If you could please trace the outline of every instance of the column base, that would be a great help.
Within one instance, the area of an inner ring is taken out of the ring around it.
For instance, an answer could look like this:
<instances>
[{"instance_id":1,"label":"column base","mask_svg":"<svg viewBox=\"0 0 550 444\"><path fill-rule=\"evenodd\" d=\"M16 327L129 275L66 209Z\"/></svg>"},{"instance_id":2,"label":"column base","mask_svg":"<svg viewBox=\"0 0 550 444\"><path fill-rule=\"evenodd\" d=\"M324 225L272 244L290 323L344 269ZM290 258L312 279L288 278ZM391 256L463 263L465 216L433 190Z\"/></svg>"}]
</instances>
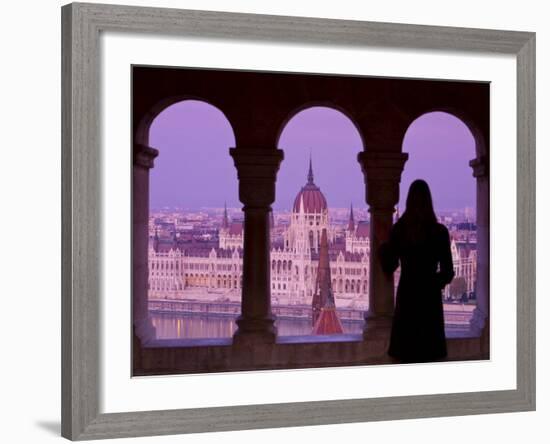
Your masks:
<instances>
[{"instance_id":1,"label":"column base","mask_svg":"<svg viewBox=\"0 0 550 444\"><path fill-rule=\"evenodd\" d=\"M470 329L471 333L475 336L481 336L486 327L487 321L487 315L478 307L476 307L473 313L473 315L470 321Z\"/></svg>"},{"instance_id":2,"label":"column base","mask_svg":"<svg viewBox=\"0 0 550 444\"><path fill-rule=\"evenodd\" d=\"M234 345L250 345L273 344L276 342L277 334L277 330L274 324L275 318L249 319L239 317L236 321L238 328L233 337L233 341Z\"/></svg>"},{"instance_id":3,"label":"column base","mask_svg":"<svg viewBox=\"0 0 550 444\"><path fill-rule=\"evenodd\" d=\"M134 321L134 333L139 339L142 345L147 345L147 343L156 338L156 329L153 325L150 318L149 317L141 319Z\"/></svg>"}]
</instances>

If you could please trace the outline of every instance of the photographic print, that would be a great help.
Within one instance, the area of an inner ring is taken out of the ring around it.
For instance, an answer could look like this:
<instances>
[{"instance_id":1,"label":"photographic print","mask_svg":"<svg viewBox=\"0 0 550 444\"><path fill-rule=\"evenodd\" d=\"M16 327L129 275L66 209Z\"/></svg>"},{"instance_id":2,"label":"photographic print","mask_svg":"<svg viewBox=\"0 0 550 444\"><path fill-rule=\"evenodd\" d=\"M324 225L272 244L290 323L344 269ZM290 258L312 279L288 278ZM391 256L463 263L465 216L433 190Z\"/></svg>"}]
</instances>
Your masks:
<instances>
[{"instance_id":1,"label":"photographic print","mask_svg":"<svg viewBox=\"0 0 550 444\"><path fill-rule=\"evenodd\" d=\"M535 33L510 31L78 3L62 7L62 436L75 440L237 430L535 410ZM390 59L397 69L375 68L377 57L387 58L386 48L402 55Z\"/></svg>"},{"instance_id":2,"label":"photographic print","mask_svg":"<svg viewBox=\"0 0 550 444\"><path fill-rule=\"evenodd\" d=\"M133 375L145 375L489 359L489 83L317 74L223 70L177 67L132 66L133 173Z\"/></svg>"}]
</instances>

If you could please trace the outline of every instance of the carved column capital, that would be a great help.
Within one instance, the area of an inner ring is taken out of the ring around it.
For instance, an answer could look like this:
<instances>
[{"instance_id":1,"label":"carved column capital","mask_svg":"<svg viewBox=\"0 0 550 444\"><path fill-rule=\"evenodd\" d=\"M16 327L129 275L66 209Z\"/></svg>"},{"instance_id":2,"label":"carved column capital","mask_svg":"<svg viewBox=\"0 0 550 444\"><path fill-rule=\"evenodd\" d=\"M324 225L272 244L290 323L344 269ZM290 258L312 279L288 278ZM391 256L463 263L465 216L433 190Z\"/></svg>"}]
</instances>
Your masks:
<instances>
[{"instance_id":1,"label":"carved column capital","mask_svg":"<svg viewBox=\"0 0 550 444\"><path fill-rule=\"evenodd\" d=\"M384 209L392 209L397 203L399 199L399 185L403 169L409 153L391 152L363 151L358 154L358 161L360 164L364 175L366 187L366 198L367 202L373 211Z\"/></svg>"},{"instance_id":2,"label":"carved column capital","mask_svg":"<svg viewBox=\"0 0 550 444\"><path fill-rule=\"evenodd\" d=\"M284 157L284 151L277 149L230 148L230 154L234 160L235 167L237 168L239 183L239 199L247 208L257 208L268 207L275 201L275 187L276 177L280 164Z\"/></svg>"},{"instance_id":3,"label":"carved column capital","mask_svg":"<svg viewBox=\"0 0 550 444\"><path fill-rule=\"evenodd\" d=\"M154 167L154 159L158 156L159 152L157 149L147 146L140 144L134 144L133 153L133 162L135 166L147 169L150 169Z\"/></svg>"},{"instance_id":4,"label":"carved column capital","mask_svg":"<svg viewBox=\"0 0 550 444\"><path fill-rule=\"evenodd\" d=\"M476 158L470 161L469 164L473 171L473 176L476 178L488 177L489 173L489 162L486 156L482 155L482 156Z\"/></svg>"}]
</instances>

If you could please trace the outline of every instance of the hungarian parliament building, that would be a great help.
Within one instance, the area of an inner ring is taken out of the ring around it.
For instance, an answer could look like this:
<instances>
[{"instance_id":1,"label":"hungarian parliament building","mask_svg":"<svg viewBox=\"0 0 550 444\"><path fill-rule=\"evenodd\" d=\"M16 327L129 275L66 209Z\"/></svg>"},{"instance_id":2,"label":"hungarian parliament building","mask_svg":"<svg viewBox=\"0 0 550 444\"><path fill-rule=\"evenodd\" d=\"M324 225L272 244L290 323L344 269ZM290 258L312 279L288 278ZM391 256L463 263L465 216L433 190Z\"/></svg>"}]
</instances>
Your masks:
<instances>
[{"instance_id":1,"label":"hungarian parliament building","mask_svg":"<svg viewBox=\"0 0 550 444\"><path fill-rule=\"evenodd\" d=\"M370 246L368 221L355 221L353 207L350 207L349 219L344 229L331 226L326 198L315 183L312 167L310 162L307 182L298 193L294 201L289 223L282 230L277 230L271 214L271 292L273 305L311 305L315 290L322 232L326 229L331 285L336 307L365 311L368 307ZM215 241L198 242L179 233L174 224L160 236L154 220L151 225L148 257L149 275L149 299L192 300L204 302L240 302L242 279L243 221L230 221L225 208ZM459 230L451 232L455 279L462 277L461 293L472 295L475 291L476 262L475 231ZM452 289L448 285L445 290L447 299Z\"/></svg>"}]
</instances>

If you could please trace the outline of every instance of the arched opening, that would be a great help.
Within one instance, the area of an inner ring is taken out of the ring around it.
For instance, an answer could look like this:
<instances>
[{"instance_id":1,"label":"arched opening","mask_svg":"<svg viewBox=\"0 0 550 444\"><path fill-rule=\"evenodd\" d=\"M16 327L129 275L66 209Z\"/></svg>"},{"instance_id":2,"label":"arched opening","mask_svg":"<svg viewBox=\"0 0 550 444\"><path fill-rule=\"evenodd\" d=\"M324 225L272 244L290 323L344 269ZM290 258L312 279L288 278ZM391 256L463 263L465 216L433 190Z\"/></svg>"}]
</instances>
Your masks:
<instances>
[{"instance_id":1,"label":"arched opening","mask_svg":"<svg viewBox=\"0 0 550 444\"><path fill-rule=\"evenodd\" d=\"M363 149L362 137L352 119L341 110L327 106L310 106L292 114L281 129L277 148L284 150L285 158L280 167L277 178L276 201L272 206L278 223L272 228L271 240L271 258L285 257L291 259L296 271L281 278L292 283L272 301L275 314L284 306L291 306L290 312L311 313L311 319L305 322L298 316L277 320L278 335L282 336L289 335L360 333L363 327L362 315L355 316L354 310L363 312L367 307L368 295L364 292L345 293L341 285L332 285L331 269L336 269L338 253L343 252L345 261L356 255L349 255L344 253L358 252L359 245L354 243L356 236L356 224L368 225L368 213L364 199L364 179L357 161L357 153ZM340 332L315 327L320 311L333 313L342 328Z\"/></svg>"},{"instance_id":2,"label":"arched opening","mask_svg":"<svg viewBox=\"0 0 550 444\"><path fill-rule=\"evenodd\" d=\"M440 223L444 224L449 230L455 275L453 280L443 291L445 322L446 333L449 337L468 334L471 329L470 323L477 305L478 293L478 250L486 248L478 240L478 183L472 173L470 162L480 150L473 133L463 120L450 113L437 111L424 114L411 123L403 140L403 151L410 155L403 172L400 187L400 199L397 210L397 218L405 210L408 190L414 179L424 179L430 186L435 211ZM399 270L395 273L396 285L399 278Z\"/></svg>"},{"instance_id":3,"label":"arched opening","mask_svg":"<svg viewBox=\"0 0 550 444\"><path fill-rule=\"evenodd\" d=\"M459 211L466 217L473 221L475 214L475 204L476 192L475 183L469 163L476 155L476 142L472 133L463 121L448 112L431 112L422 115L412 122L405 135L403 142L403 151L410 154L401 177L399 210L404 211L407 192L412 181L418 178L426 180L430 186L436 212L443 217L451 215Z\"/></svg>"},{"instance_id":4,"label":"arched opening","mask_svg":"<svg viewBox=\"0 0 550 444\"><path fill-rule=\"evenodd\" d=\"M226 317L221 321L222 304L240 302L240 291L227 275L209 280L201 270L236 270L242 261L242 254L231 254L236 250L242 250L242 229L236 172L228 148L235 146L235 137L231 125L221 110L201 100L184 100L165 107L150 123L147 138L149 144L160 152L149 175L149 263L160 257L164 258L166 269L172 270L170 276L160 273L151 266L149 270L149 280L161 280L156 290L148 290L148 300L161 309L150 313L154 325L159 326L164 338L194 338L223 337L233 329L227 326L217 327L221 323L231 324L235 318ZM163 302L169 299L187 308L169 316L162 314ZM175 316L185 328L178 332L170 327ZM183 286L170 285L167 280L175 278L188 282ZM200 271L186 279L184 271L188 269ZM220 311L220 318L216 317L216 311Z\"/></svg>"}]
</instances>

